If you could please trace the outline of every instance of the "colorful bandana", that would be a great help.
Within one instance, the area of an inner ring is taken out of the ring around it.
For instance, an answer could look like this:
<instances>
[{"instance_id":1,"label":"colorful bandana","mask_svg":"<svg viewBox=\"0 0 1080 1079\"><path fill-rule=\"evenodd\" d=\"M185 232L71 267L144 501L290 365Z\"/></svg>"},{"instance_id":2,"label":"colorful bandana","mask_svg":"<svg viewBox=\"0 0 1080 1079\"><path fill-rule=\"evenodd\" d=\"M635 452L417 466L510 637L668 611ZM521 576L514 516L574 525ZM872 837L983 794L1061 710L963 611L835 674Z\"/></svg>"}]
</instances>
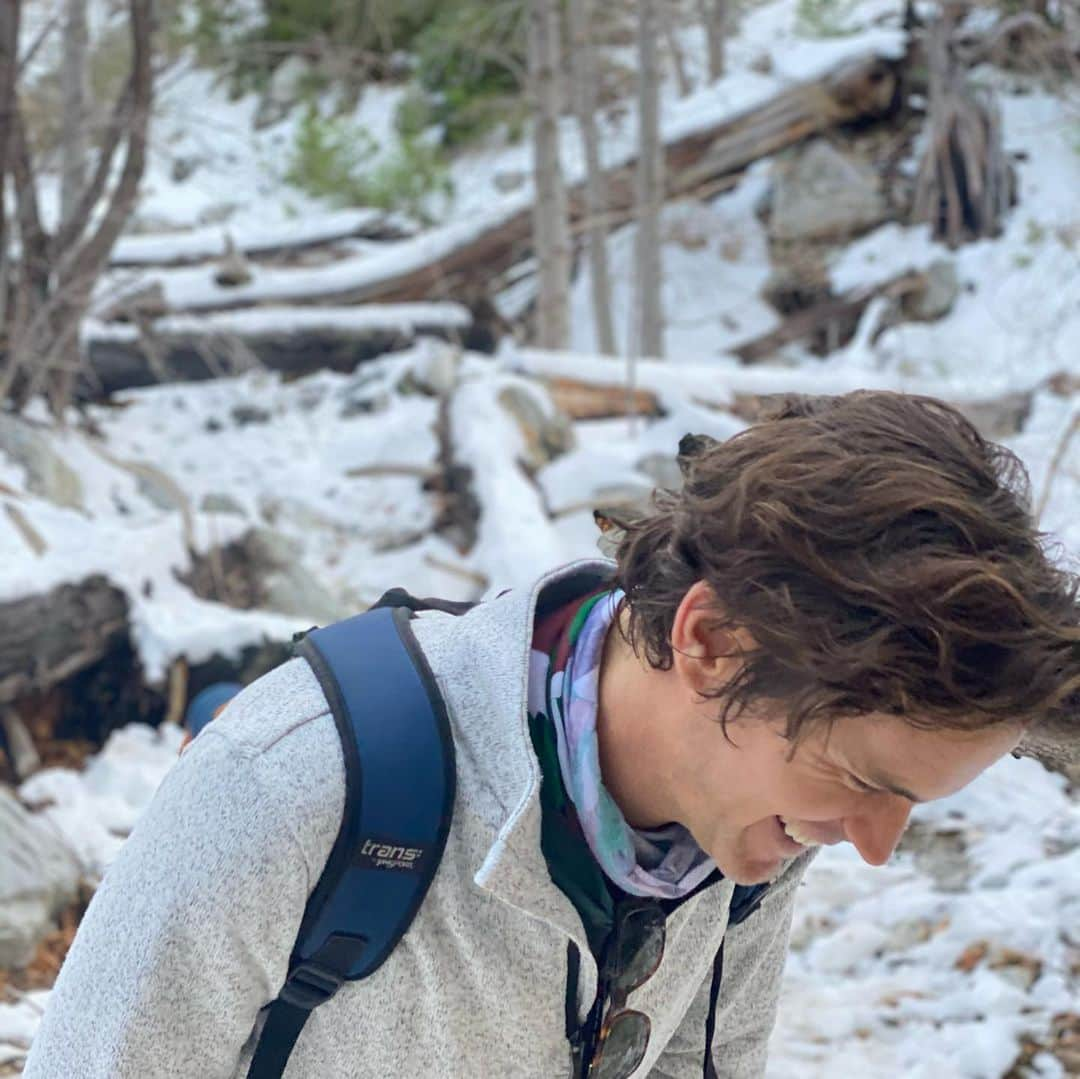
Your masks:
<instances>
[{"instance_id":1,"label":"colorful bandana","mask_svg":"<svg viewBox=\"0 0 1080 1079\"><path fill-rule=\"evenodd\" d=\"M676 899L686 896L715 870L715 865L683 826L674 823L652 831L632 829L601 780L596 729L600 667L605 637L615 617L622 591L596 593L575 601L537 622L530 659L529 714L553 724L562 783L588 847L608 878L629 895Z\"/></svg>"}]
</instances>

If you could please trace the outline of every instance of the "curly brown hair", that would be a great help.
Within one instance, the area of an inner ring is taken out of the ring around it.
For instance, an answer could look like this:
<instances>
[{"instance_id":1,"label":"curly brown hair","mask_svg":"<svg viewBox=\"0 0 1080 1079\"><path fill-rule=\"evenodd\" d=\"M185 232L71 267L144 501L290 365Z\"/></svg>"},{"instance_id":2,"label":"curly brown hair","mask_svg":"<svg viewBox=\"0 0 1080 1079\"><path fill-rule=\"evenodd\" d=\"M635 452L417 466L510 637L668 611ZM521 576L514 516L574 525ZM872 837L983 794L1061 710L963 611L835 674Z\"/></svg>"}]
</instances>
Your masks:
<instances>
[{"instance_id":1,"label":"curly brown hair","mask_svg":"<svg viewBox=\"0 0 1080 1079\"><path fill-rule=\"evenodd\" d=\"M745 629L753 643L732 680L708 695L721 699L724 724L760 698L785 702L788 737L795 741L811 722L858 714L893 713L922 728L976 729L1002 723L1067 725L1074 740L1080 723L1080 580L1058 564L1031 516L1027 474L1015 454L987 440L955 409L932 398L864 390L837 397L790 398L776 414L722 443L696 437L683 440L685 484L681 491L657 491L650 512L629 526L617 549L617 583L626 591L625 637L652 666L666 670L672 663L671 633L675 610L691 585L704 579L717 597L716 627Z\"/></svg>"}]
</instances>

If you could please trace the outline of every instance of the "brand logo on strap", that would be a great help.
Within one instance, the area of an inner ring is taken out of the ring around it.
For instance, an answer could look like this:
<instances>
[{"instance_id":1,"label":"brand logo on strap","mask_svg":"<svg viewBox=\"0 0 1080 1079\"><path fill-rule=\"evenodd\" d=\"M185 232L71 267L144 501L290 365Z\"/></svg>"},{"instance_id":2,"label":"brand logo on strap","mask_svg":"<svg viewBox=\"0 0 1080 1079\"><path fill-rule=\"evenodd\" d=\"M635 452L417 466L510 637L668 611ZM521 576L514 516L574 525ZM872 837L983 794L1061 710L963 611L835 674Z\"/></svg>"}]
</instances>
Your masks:
<instances>
[{"instance_id":1,"label":"brand logo on strap","mask_svg":"<svg viewBox=\"0 0 1080 1079\"><path fill-rule=\"evenodd\" d=\"M360 844L355 861L356 865L363 868L412 871L420 868L426 853L425 847L409 846L378 838L367 838Z\"/></svg>"}]
</instances>

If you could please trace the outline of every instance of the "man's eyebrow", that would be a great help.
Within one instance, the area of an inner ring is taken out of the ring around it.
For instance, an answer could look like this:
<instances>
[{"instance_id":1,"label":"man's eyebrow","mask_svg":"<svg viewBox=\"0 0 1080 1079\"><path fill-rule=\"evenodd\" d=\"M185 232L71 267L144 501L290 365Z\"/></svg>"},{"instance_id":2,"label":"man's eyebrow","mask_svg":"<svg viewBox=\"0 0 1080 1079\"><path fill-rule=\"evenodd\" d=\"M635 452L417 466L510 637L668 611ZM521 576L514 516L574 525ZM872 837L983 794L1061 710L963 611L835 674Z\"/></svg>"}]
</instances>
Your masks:
<instances>
[{"instance_id":1,"label":"man's eyebrow","mask_svg":"<svg viewBox=\"0 0 1080 1079\"><path fill-rule=\"evenodd\" d=\"M873 786L879 787L889 792L900 796L916 804L923 804L926 800L916 795L895 781L883 775L872 773L866 774L866 782Z\"/></svg>"}]
</instances>

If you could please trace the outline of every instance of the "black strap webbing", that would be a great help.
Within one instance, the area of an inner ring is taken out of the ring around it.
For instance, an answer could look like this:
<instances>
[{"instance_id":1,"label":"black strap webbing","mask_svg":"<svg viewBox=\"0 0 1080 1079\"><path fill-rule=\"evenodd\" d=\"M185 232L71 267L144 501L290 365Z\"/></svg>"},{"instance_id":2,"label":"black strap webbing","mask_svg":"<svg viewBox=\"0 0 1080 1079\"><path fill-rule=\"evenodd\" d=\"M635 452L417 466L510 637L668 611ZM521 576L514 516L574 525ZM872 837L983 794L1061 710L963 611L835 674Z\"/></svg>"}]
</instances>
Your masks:
<instances>
[{"instance_id":1,"label":"black strap webbing","mask_svg":"<svg viewBox=\"0 0 1080 1079\"><path fill-rule=\"evenodd\" d=\"M705 1045L703 1069L703 1079L717 1079L717 1073L712 1053L712 1048L716 1025L716 1011L723 970L723 963L724 945L722 940L713 962L713 973L710 991L705 1033Z\"/></svg>"},{"instance_id":2,"label":"black strap webbing","mask_svg":"<svg viewBox=\"0 0 1080 1079\"><path fill-rule=\"evenodd\" d=\"M283 1074L293 1048L310 1014L310 1009L298 1007L277 998L269 1007L265 1024L248 1072L249 1077Z\"/></svg>"}]
</instances>

